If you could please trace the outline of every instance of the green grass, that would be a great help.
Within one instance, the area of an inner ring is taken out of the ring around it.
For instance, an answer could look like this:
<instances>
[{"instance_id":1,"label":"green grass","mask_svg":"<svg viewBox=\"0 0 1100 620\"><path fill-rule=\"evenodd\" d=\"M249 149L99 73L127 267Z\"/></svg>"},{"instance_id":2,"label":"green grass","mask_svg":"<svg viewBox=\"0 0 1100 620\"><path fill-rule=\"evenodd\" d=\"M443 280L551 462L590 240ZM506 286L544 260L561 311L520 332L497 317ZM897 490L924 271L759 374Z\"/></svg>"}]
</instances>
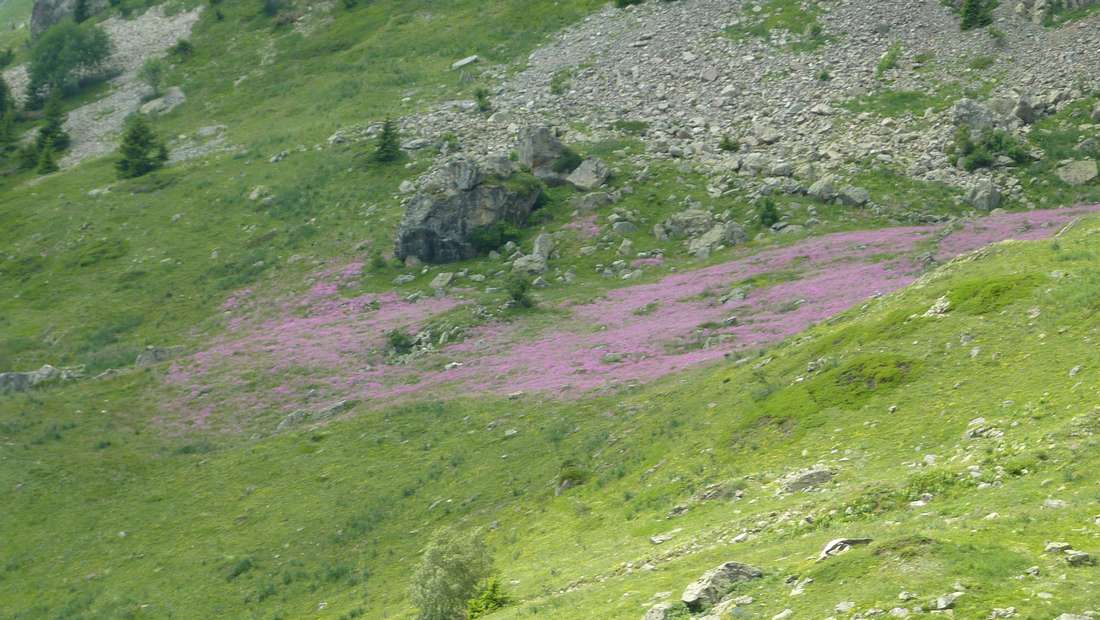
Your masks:
<instances>
[{"instance_id":1,"label":"green grass","mask_svg":"<svg viewBox=\"0 0 1100 620\"><path fill-rule=\"evenodd\" d=\"M759 12L745 10L740 17L741 23L727 27L724 31L725 35L737 41L753 38L768 39L778 32L783 31L795 37L789 44L789 49L794 52L811 52L831 42L833 38L825 32L818 19L821 10L816 2L803 2L799 0L768 0L758 4L763 9Z\"/></svg>"},{"instance_id":2,"label":"green grass","mask_svg":"<svg viewBox=\"0 0 1100 620\"><path fill-rule=\"evenodd\" d=\"M783 578L791 573L815 579L796 606L816 618L844 599L866 608L893 604L900 590L917 591L924 601L965 584L957 614L981 618L994 606L1016 606L1025 617L1043 617L1047 604L1019 589L1015 576L1034 564L1042 568L1036 587L1055 593L1062 609L1086 609L1096 601L1086 584L1100 577L1097 567L1070 568L1041 550L1047 540L1064 540L1090 550L1097 469L1093 390L1072 387L1089 376L1069 377L1068 368L1091 359L1096 322L1079 320L1082 312L1094 312L1100 285L1087 258L1100 223L1093 219L1058 241L1011 245L938 274L924 286L870 302L765 353L768 364L733 364L692 371L647 387L578 401L465 399L388 408L311 430L254 440L222 435L166 435L156 427L146 395L156 382L156 370L3 398L0 484L10 490L0 527L20 535L6 540L0 596L10 617L297 617L337 618L358 608L368 617L411 617L405 591L412 564L429 533L443 525L486 526L499 571L516 602L492 618L639 618L653 592L678 591L705 570L729 558L758 565L767 575L736 590L754 597L753 612L766 618L793 604ZM775 479L818 461L837 470L837 481L812 494L776 495ZM952 298L956 309L944 319L919 319L919 336L878 327L928 307L942 293ZM825 541L841 536L870 536L875 542L819 564L812 561ZM732 481L746 493L741 501L696 502L690 498L708 484ZM1006 432L1006 441L961 438L976 416ZM722 542L761 521L768 524L737 546ZM584 481L560 495L553 490L562 475ZM807 363L825 354L835 362L807 376ZM658 548L647 538L677 528L684 530ZM622 563L650 561L657 571L622 571ZM978 357L957 342L963 332L982 348ZM1040 508L1048 496L1070 502L1062 511ZM927 454L938 455L938 466L912 467ZM850 583L871 572L880 576L853 591ZM934 499L922 509L907 506L926 492ZM1029 323L1018 317L1035 305L1042 313ZM677 504L691 508L671 521L666 515ZM1069 274L1060 280L1047 275L1056 268ZM980 480L998 483L979 491Z\"/></svg>"}]
</instances>

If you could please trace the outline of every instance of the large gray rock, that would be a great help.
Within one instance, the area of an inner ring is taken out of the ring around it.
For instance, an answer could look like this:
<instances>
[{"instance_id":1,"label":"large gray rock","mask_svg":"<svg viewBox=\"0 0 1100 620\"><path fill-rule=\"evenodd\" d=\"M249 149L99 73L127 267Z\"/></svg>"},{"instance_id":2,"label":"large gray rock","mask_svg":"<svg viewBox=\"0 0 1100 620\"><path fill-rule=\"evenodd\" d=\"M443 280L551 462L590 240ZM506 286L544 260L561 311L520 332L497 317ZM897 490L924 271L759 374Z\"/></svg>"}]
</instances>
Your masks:
<instances>
[{"instance_id":1,"label":"large gray rock","mask_svg":"<svg viewBox=\"0 0 1100 620\"><path fill-rule=\"evenodd\" d=\"M30 27L32 36L36 36L66 18L73 16L78 0L36 0L33 6ZM90 13L97 13L107 7L108 0L87 0L87 7Z\"/></svg>"},{"instance_id":2,"label":"large gray rock","mask_svg":"<svg viewBox=\"0 0 1100 620\"><path fill-rule=\"evenodd\" d=\"M326 420L355 407L359 401L353 400L343 400L317 411L301 410L297 410L284 417L277 426L275 432L281 432L302 424L309 422L317 422Z\"/></svg>"},{"instance_id":3,"label":"large gray rock","mask_svg":"<svg viewBox=\"0 0 1100 620\"><path fill-rule=\"evenodd\" d=\"M678 605L666 602L656 604L649 609L644 616L642 620L670 620L674 618L678 615Z\"/></svg>"},{"instance_id":4,"label":"large gray rock","mask_svg":"<svg viewBox=\"0 0 1100 620\"><path fill-rule=\"evenodd\" d=\"M837 194L834 177L830 175L826 175L811 185L807 193L811 197L823 202L828 202L836 198Z\"/></svg>"},{"instance_id":5,"label":"large gray rock","mask_svg":"<svg viewBox=\"0 0 1100 620\"><path fill-rule=\"evenodd\" d=\"M567 181L576 188L582 191L591 191L604 185L610 176L610 169L601 160L594 158L590 158L585 160L567 177Z\"/></svg>"},{"instance_id":6,"label":"large gray rock","mask_svg":"<svg viewBox=\"0 0 1100 620\"><path fill-rule=\"evenodd\" d=\"M183 91L178 87L170 87L165 92L163 96L152 100L142 105L139 111L143 114L152 115L161 115L170 112L187 101Z\"/></svg>"},{"instance_id":7,"label":"large gray rock","mask_svg":"<svg viewBox=\"0 0 1100 620\"><path fill-rule=\"evenodd\" d=\"M1094 122L1100 123L1100 104L1096 104L1098 105L1093 109L1090 119Z\"/></svg>"},{"instance_id":8,"label":"large gray rock","mask_svg":"<svg viewBox=\"0 0 1100 620\"><path fill-rule=\"evenodd\" d=\"M733 587L736 583L756 579L763 576L763 571L754 567L736 562L725 562L719 566L706 572L702 577L687 586L682 595L681 600L691 611L696 612L704 611L718 603Z\"/></svg>"},{"instance_id":9,"label":"large gray rock","mask_svg":"<svg viewBox=\"0 0 1100 620\"><path fill-rule=\"evenodd\" d=\"M550 183L561 183L572 170L555 170L560 158L566 153L566 147L560 142L553 129L545 126L526 127L520 131L517 147L517 151L519 162L526 167L538 178Z\"/></svg>"},{"instance_id":10,"label":"large gray rock","mask_svg":"<svg viewBox=\"0 0 1100 620\"><path fill-rule=\"evenodd\" d=\"M980 131L992 128L994 123L994 114L988 107L973 100L964 98L956 102L952 108L951 112L953 121L956 126L961 126L965 125L974 131Z\"/></svg>"},{"instance_id":11,"label":"large gray rock","mask_svg":"<svg viewBox=\"0 0 1100 620\"><path fill-rule=\"evenodd\" d=\"M863 206L870 202L871 197L869 191L863 188L849 186L840 191L838 197L842 204L849 206Z\"/></svg>"},{"instance_id":12,"label":"large gray rock","mask_svg":"<svg viewBox=\"0 0 1100 620\"><path fill-rule=\"evenodd\" d=\"M708 211L701 209L690 208L671 215L664 221L654 226L654 234L659 240L680 239L701 235L711 229L714 225L714 216Z\"/></svg>"},{"instance_id":13,"label":"large gray rock","mask_svg":"<svg viewBox=\"0 0 1100 620\"><path fill-rule=\"evenodd\" d=\"M411 256L427 263L444 263L472 258L478 254L470 239L476 229L498 223L507 223L517 226L525 225L541 194L541 186L528 176L526 181L513 175L506 179L484 176L475 162L461 158L448 162L423 189L406 202L406 211L397 235L395 254L401 261Z\"/></svg>"},{"instance_id":14,"label":"large gray rock","mask_svg":"<svg viewBox=\"0 0 1100 620\"><path fill-rule=\"evenodd\" d=\"M524 273L530 275L538 275L544 273L547 269L549 259L554 247L554 241L552 236L546 233L541 233L534 241L532 253L518 258L513 263L513 271Z\"/></svg>"},{"instance_id":15,"label":"large gray rock","mask_svg":"<svg viewBox=\"0 0 1100 620\"><path fill-rule=\"evenodd\" d=\"M1001 194L998 188L991 182L985 182L971 189L967 197L971 205L982 211L988 212L999 207L1001 203Z\"/></svg>"},{"instance_id":16,"label":"large gray rock","mask_svg":"<svg viewBox=\"0 0 1100 620\"><path fill-rule=\"evenodd\" d=\"M66 381L80 378L83 374L83 367L58 368L48 365L43 365L40 369L28 372L12 372L0 373L0 394L11 392L22 392L48 383Z\"/></svg>"},{"instance_id":17,"label":"large gray rock","mask_svg":"<svg viewBox=\"0 0 1100 620\"><path fill-rule=\"evenodd\" d=\"M816 468L801 472L797 472L786 477L783 482L783 490L786 492L796 492L814 488L831 481L834 475L831 470L820 468Z\"/></svg>"},{"instance_id":18,"label":"large gray rock","mask_svg":"<svg viewBox=\"0 0 1100 620\"><path fill-rule=\"evenodd\" d=\"M708 255L719 246L733 246L747 241L748 237L744 229L734 222L716 224L702 235L690 241L688 245L688 252L695 255L704 254Z\"/></svg>"},{"instance_id":19,"label":"large gray rock","mask_svg":"<svg viewBox=\"0 0 1100 620\"><path fill-rule=\"evenodd\" d=\"M1064 182L1070 185L1083 185L1096 179L1098 175L1098 167L1096 161L1092 160L1078 160L1060 166L1056 171L1057 176Z\"/></svg>"}]
</instances>

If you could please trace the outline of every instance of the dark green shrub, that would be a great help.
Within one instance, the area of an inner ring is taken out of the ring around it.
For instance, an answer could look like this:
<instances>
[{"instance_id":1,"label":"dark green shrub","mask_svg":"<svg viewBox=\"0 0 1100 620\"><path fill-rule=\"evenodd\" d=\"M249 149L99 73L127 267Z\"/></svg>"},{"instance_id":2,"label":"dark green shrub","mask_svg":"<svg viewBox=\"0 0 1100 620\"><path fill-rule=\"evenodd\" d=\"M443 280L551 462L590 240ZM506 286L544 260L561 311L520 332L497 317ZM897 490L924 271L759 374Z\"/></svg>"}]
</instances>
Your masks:
<instances>
[{"instance_id":1,"label":"dark green shrub","mask_svg":"<svg viewBox=\"0 0 1100 620\"><path fill-rule=\"evenodd\" d=\"M993 21L992 11L996 4L996 0L964 0L962 8L961 29L965 31L990 25Z\"/></svg>"},{"instance_id":2,"label":"dark green shrub","mask_svg":"<svg viewBox=\"0 0 1100 620\"><path fill-rule=\"evenodd\" d=\"M739 144L728 135L723 135L719 143L719 149L728 152L737 152L739 149Z\"/></svg>"},{"instance_id":3,"label":"dark green shrub","mask_svg":"<svg viewBox=\"0 0 1100 620\"><path fill-rule=\"evenodd\" d=\"M39 158L37 163L35 172L40 175L50 174L59 170L59 168L54 158L54 150L52 144L47 142L39 152Z\"/></svg>"},{"instance_id":4,"label":"dark green shrub","mask_svg":"<svg viewBox=\"0 0 1100 620\"><path fill-rule=\"evenodd\" d=\"M414 346L414 340L406 331L399 329L394 329L387 333L387 346L389 350L398 355L404 355L410 353Z\"/></svg>"},{"instance_id":5,"label":"dark green shrub","mask_svg":"<svg viewBox=\"0 0 1100 620\"><path fill-rule=\"evenodd\" d=\"M184 60L191 57L195 51L193 45L188 39L180 39L177 43L170 48L169 53L179 59Z\"/></svg>"},{"instance_id":6,"label":"dark green shrub","mask_svg":"<svg viewBox=\"0 0 1100 620\"><path fill-rule=\"evenodd\" d=\"M489 112L492 108L489 96L489 91L485 88L477 88L474 93L478 109L482 112Z\"/></svg>"},{"instance_id":7,"label":"dark green shrub","mask_svg":"<svg viewBox=\"0 0 1100 620\"><path fill-rule=\"evenodd\" d=\"M488 578L492 571L493 561L483 540L476 534L465 534L450 532L439 532L428 544L412 578L411 598L418 611L418 620L451 620L466 617L469 602L478 592L478 585Z\"/></svg>"},{"instance_id":8,"label":"dark green shrub","mask_svg":"<svg viewBox=\"0 0 1100 620\"><path fill-rule=\"evenodd\" d=\"M502 609L512 602L504 589L498 577L492 577L483 584L476 595L467 602L467 616L471 620L487 615L495 611Z\"/></svg>"},{"instance_id":9,"label":"dark green shrub","mask_svg":"<svg viewBox=\"0 0 1100 620\"><path fill-rule=\"evenodd\" d=\"M508 294L511 301L518 306L524 308L529 308L534 306L534 301L530 296L530 291L532 284L530 279L519 274L512 274L507 280L505 284L505 289Z\"/></svg>"},{"instance_id":10,"label":"dark green shrub","mask_svg":"<svg viewBox=\"0 0 1100 620\"><path fill-rule=\"evenodd\" d=\"M776 203L770 198L762 198L757 205L757 218L759 225L765 228L769 228L778 222L780 217Z\"/></svg>"},{"instance_id":11,"label":"dark green shrub","mask_svg":"<svg viewBox=\"0 0 1100 620\"><path fill-rule=\"evenodd\" d=\"M964 125L957 129L954 140L947 150L948 158L952 165L958 165L968 171L990 167L995 163L998 156L1005 156L1017 163L1024 163L1030 160L1030 155L1026 149L1015 137L1003 130L986 130L975 138L969 127Z\"/></svg>"},{"instance_id":12,"label":"dark green shrub","mask_svg":"<svg viewBox=\"0 0 1100 620\"><path fill-rule=\"evenodd\" d=\"M35 148L40 154L48 144L56 151L65 150L70 144L70 137L63 128L66 117L59 94L54 94L50 99L45 111L45 120L36 137Z\"/></svg>"},{"instance_id":13,"label":"dark green shrub","mask_svg":"<svg viewBox=\"0 0 1100 620\"><path fill-rule=\"evenodd\" d=\"M566 146L557 159L553 162L552 167L553 171L560 174L566 174L571 172L577 168L582 162L581 156L571 149Z\"/></svg>"},{"instance_id":14,"label":"dark green shrub","mask_svg":"<svg viewBox=\"0 0 1100 620\"><path fill-rule=\"evenodd\" d=\"M640 4L645 0L615 0L614 4L616 7L621 8L627 7L627 6Z\"/></svg>"},{"instance_id":15,"label":"dark green shrub","mask_svg":"<svg viewBox=\"0 0 1100 620\"><path fill-rule=\"evenodd\" d=\"M15 53L13 49L9 47L2 51L0 51L0 69L6 68L8 66L14 61L15 57Z\"/></svg>"},{"instance_id":16,"label":"dark green shrub","mask_svg":"<svg viewBox=\"0 0 1100 620\"><path fill-rule=\"evenodd\" d=\"M510 241L519 241L519 230L512 224L505 222L498 222L476 228L470 233L470 242L479 253L486 253L498 249Z\"/></svg>"},{"instance_id":17,"label":"dark green shrub","mask_svg":"<svg viewBox=\"0 0 1100 620\"><path fill-rule=\"evenodd\" d=\"M233 581L238 577L246 573L254 568L254 564L252 558L247 557L240 560L231 566L227 574L227 581Z\"/></svg>"}]
</instances>

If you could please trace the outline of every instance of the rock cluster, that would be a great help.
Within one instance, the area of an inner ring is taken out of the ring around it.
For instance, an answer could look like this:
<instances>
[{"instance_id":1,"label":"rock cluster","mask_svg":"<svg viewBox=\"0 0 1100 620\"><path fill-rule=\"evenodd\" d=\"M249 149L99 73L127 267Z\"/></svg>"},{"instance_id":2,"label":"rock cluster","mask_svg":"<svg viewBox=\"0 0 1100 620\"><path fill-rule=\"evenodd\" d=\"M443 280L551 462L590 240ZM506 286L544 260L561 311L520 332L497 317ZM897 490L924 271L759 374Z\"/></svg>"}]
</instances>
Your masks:
<instances>
[{"instance_id":1,"label":"rock cluster","mask_svg":"<svg viewBox=\"0 0 1100 620\"><path fill-rule=\"evenodd\" d=\"M49 365L44 365L38 370L27 372L8 372L0 373L0 394L11 392L23 392L49 383L67 381L81 378L83 374L83 367L71 367L59 368Z\"/></svg>"},{"instance_id":2,"label":"rock cluster","mask_svg":"<svg viewBox=\"0 0 1100 620\"><path fill-rule=\"evenodd\" d=\"M511 172L506 160L494 162L494 174L485 174L482 164L463 157L457 157L450 160L425 183L423 188L410 198L405 205L405 214L398 232L395 253L402 261L411 257L427 263L443 263L473 258L478 252L473 237L477 230L500 224L525 225L542 192L540 184L519 172Z\"/></svg>"}]
</instances>

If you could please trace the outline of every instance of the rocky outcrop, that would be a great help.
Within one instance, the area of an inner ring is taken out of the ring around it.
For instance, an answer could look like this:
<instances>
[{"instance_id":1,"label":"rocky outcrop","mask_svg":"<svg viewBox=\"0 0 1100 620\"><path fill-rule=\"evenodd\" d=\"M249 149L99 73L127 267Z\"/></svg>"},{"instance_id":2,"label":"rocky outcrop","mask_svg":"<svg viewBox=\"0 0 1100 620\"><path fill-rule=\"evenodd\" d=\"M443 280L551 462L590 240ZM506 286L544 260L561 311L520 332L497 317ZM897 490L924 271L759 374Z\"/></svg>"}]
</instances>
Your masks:
<instances>
[{"instance_id":1,"label":"rocky outcrop","mask_svg":"<svg viewBox=\"0 0 1100 620\"><path fill-rule=\"evenodd\" d=\"M471 237L479 229L499 224L525 225L542 192L542 185L528 175L509 171L507 175L485 175L479 163L460 156L449 161L429 179L425 186L407 201L405 214L397 235L395 255L403 260L413 257L427 263L445 263L472 258L479 253Z\"/></svg>"},{"instance_id":2,"label":"rocky outcrop","mask_svg":"<svg viewBox=\"0 0 1100 620\"><path fill-rule=\"evenodd\" d=\"M57 368L49 365L45 365L36 371L24 372L10 372L0 373L0 394L14 392L22 392L48 383L65 381L77 379L83 376L83 367Z\"/></svg>"},{"instance_id":3,"label":"rocky outcrop","mask_svg":"<svg viewBox=\"0 0 1100 620\"><path fill-rule=\"evenodd\" d=\"M1056 169L1057 176L1064 182L1070 185L1083 185L1091 182L1097 178L1099 172L1097 162L1093 160L1079 160L1066 163Z\"/></svg>"},{"instance_id":4,"label":"rocky outcrop","mask_svg":"<svg viewBox=\"0 0 1100 620\"><path fill-rule=\"evenodd\" d=\"M754 567L736 562L726 562L721 565L708 571L696 581L687 586L682 595L681 600L693 613L703 611L717 604L733 587L736 583L756 579L763 576L763 571Z\"/></svg>"},{"instance_id":5,"label":"rocky outcrop","mask_svg":"<svg viewBox=\"0 0 1100 620\"><path fill-rule=\"evenodd\" d=\"M36 0L33 7L30 25L32 36L36 36L66 18L73 16L78 0ZM106 8L108 4L107 0L87 0L86 7L90 13L96 13Z\"/></svg>"}]
</instances>

